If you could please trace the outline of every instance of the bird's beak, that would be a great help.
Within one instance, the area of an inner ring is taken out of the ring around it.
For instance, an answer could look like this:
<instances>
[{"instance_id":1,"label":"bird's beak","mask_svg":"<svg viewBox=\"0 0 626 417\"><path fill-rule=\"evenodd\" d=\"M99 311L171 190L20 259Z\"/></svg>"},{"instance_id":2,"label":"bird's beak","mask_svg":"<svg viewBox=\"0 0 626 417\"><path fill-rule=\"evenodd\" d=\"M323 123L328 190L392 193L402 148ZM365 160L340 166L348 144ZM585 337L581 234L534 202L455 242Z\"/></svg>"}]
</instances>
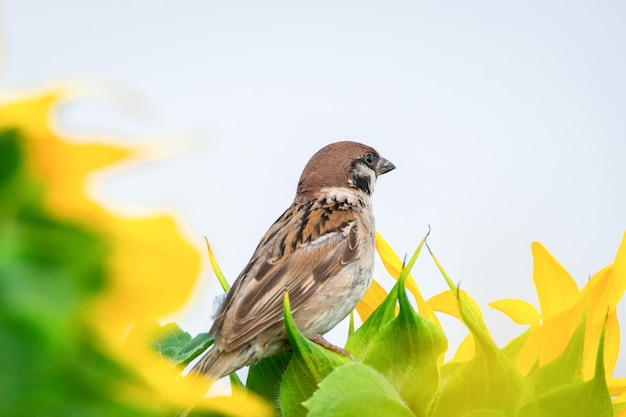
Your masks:
<instances>
[{"instance_id":1,"label":"bird's beak","mask_svg":"<svg viewBox=\"0 0 626 417\"><path fill-rule=\"evenodd\" d=\"M388 160L382 157L379 157L379 160L375 167L375 171L377 177L384 174L396 168L395 165Z\"/></svg>"}]
</instances>

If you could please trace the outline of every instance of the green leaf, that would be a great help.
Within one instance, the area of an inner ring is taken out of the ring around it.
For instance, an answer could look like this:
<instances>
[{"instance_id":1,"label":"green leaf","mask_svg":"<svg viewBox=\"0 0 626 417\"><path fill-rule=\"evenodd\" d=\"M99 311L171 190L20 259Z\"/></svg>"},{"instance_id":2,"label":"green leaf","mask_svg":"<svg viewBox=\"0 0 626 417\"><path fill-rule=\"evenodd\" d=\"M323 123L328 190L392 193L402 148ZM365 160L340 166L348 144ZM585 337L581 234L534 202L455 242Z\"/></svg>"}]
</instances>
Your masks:
<instances>
[{"instance_id":1,"label":"green leaf","mask_svg":"<svg viewBox=\"0 0 626 417\"><path fill-rule=\"evenodd\" d=\"M318 383L336 367L345 363L350 359L326 349L312 342L302 335L294 323L290 308L288 294L285 294L284 303L284 318L287 335L293 350L293 356L285 372L280 392L280 406L283 416L287 417L296 416L306 416L306 409L301 404L315 392Z\"/></svg>"},{"instance_id":2,"label":"green leaf","mask_svg":"<svg viewBox=\"0 0 626 417\"><path fill-rule=\"evenodd\" d=\"M213 342L213 337L207 333L200 333L193 338L175 323L169 323L163 326L156 321L149 321L135 325L130 331L125 343L129 345L134 344L147 345L151 346L154 352L162 358L174 363L186 365L205 351Z\"/></svg>"},{"instance_id":3,"label":"green leaf","mask_svg":"<svg viewBox=\"0 0 626 417\"><path fill-rule=\"evenodd\" d=\"M398 294L400 310L398 316L381 329L374 337L362 362L377 370L393 384L404 401L410 408L416 416L427 416L438 390L440 378L438 362L447 349L447 339L441 330L434 324L418 315L409 302L404 284L409 271L402 273L398 281Z\"/></svg>"},{"instance_id":4,"label":"green leaf","mask_svg":"<svg viewBox=\"0 0 626 417\"><path fill-rule=\"evenodd\" d=\"M338 368L320 383L320 388L309 400L305 402L305 406L309 411L308 417L378 417L382 416L405 417L414 417L414 415L403 401L393 385L382 375L372 368L366 365L358 363L349 363Z\"/></svg>"},{"instance_id":5,"label":"green leaf","mask_svg":"<svg viewBox=\"0 0 626 417\"><path fill-rule=\"evenodd\" d=\"M160 356L170 359L174 358L178 353L191 339L190 334L184 331L175 323L169 323L163 326L162 326L152 334L152 338L148 341L155 351L159 353Z\"/></svg>"},{"instance_id":6,"label":"green leaf","mask_svg":"<svg viewBox=\"0 0 626 417\"><path fill-rule=\"evenodd\" d=\"M173 358L173 362L185 365L189 364L194 359L200 355L214 343L214 337L207 332L198 334L181 347Z\"/></svg>"}]
</instances>

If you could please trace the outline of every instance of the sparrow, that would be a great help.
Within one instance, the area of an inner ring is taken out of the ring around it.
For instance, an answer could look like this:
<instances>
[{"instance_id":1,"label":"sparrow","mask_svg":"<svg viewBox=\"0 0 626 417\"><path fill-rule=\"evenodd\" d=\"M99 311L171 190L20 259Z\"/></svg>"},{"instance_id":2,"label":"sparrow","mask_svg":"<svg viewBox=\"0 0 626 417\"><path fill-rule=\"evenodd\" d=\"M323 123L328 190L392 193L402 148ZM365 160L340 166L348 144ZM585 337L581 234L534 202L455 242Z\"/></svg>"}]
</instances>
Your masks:
<instances>
[{"instance_id":1,"label":"sparrow","mask_svg":"<svg viewBox=\"0 0 626 417\"><path fill-rule=\"evenodd\" d=\"M345 318L365 295L371 283L375 254L375 227L371 199L377 177L394 169L394 165L371 147L357 142L345 141L327 145L312 156L301 173L293 203L276 221L261 239L250 260L231 287L218 311L210 332L214 337L214 344L192 369L193 373L205 375L212 379L221 378L245 366L288 349L289 345L283 320L283 299L286 291L289 296L293 318L300 332L314 342L343 354L348 352L327 342L322 336Z\"/></svg>"}]
</instances>

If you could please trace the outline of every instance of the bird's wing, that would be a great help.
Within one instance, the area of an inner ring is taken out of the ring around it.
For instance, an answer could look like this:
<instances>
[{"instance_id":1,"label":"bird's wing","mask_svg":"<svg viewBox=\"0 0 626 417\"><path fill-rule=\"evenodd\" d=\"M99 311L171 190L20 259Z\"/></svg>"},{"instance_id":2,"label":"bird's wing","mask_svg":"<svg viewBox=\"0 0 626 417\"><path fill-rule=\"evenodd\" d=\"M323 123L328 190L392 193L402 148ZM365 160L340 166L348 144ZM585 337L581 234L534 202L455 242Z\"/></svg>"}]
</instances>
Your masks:
<instances>
[{"instance_id":1,"label":"bird's wing","mask_svg":"<svg viewBox=\"0 0 626 417\"><path fill-rule=\"evenodd\" d=\"M257 248L250 262L234 284L218 314L213 329L219 331L220 340L226 350L236 349L248 342L261 332L283 320L283 294L288 291L292 310L296 312L303 303L316 293L326 280L331 279L347 264L356 261L358 256L357 221L354 211L347 206L327 203L323 204L294 205L287 210L268 231Z\"/></svg>"}]
</instances>

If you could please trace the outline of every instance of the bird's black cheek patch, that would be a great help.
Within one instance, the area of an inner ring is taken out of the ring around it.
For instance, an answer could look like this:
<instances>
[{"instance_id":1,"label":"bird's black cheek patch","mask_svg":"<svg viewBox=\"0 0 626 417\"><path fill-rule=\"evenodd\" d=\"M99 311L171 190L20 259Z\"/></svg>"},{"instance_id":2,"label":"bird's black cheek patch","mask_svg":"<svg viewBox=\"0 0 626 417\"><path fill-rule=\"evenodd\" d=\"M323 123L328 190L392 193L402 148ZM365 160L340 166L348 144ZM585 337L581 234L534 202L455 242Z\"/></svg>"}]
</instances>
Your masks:
<instances>
[{"instance_id":1,"label":"bird's black cheek patch","mask_svg":"<svg viewBox=\"0 0 626 417\"><path fill-rule=\"evenodd\" d=\"M374 171L363 162L358 160L353 163L352 168L350 172L350 178L349 183L354 187L363 191L369 195L371 195L372 191L372 180L374 176Z\"/></svg>"},{"instance_id":2,"label":"bird's black cheek patch","mask_svg":"<svg viewBox=\"0 0 626 417\"><path fill-rule=\"evenodd\" d=\"M361 177L357 176L354 180L355 186L368 194L371 194L369 179L365 177Z\"/></svg>"}]
</instances>

